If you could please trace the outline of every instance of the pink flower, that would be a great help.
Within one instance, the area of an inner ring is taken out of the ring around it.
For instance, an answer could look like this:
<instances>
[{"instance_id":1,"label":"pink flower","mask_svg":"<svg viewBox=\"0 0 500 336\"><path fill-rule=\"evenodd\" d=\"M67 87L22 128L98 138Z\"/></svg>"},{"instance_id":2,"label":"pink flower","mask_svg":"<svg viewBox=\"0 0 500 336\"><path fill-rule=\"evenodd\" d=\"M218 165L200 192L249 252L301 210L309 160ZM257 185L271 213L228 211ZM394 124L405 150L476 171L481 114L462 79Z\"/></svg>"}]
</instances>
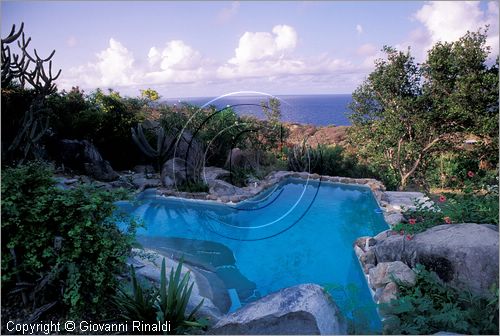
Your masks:
<instances>
[{"instance_id":1,"label":"pink flower","mask_svg":"<svg viewBox=\"0 0 500 336\"><path fill-rule=\"evenodd\" d=\"M442 194L439 198L439 202L443 203L444 202L446 201L446 197L443 195Z\"/></svg>"},{"instance_id":2,"label":"pink flower","mask_svg":"<svg viewBox=\"0 0 500 336\"><path fill-rule=\"evenodd\" d=\"M399 233L401 234L399 235L403 235L404 233L404 231L402 229Z\"/></svg>"},{"instance_id":3,"label":"pink flower","mask_svg":"<svg viewBox=\"0 0 500 336\"><path fill-rule=\"evenodd\" d=\"M414 237L408 234L406 236L406 240L410 241L410 240L414 239L412 238Z\"/></svg>"},{"instance_id":4,"label":"pink flower","mask_svg":"<svg viewBox=\"0 0 500 336\"><path fill-rule=\"evenodd\" d=\"M467 176L470 178L474 177L475 173L472 171L468 171Z\"/></svg>"},{"instance_id":5,"label":"pink flower","mask_svg":"<svg viewBox=\"0 0 500 336\"><path fill-rule=\"evenodd\" d=\"M411 225L415 225L416 223L416 219L412 218L409 219L409 224Z\"/></svg>"},{"instance_id":6,"label":"pink flower","mask_svg":"<svg viewBox=\"0 0 500 336\"><path fill-rule=\"evenodd\" d=\"M450 217L447 216L443 218L445 222L445 223L450 224L453 222L451 221Z\"/></svg>"}]
</instances>

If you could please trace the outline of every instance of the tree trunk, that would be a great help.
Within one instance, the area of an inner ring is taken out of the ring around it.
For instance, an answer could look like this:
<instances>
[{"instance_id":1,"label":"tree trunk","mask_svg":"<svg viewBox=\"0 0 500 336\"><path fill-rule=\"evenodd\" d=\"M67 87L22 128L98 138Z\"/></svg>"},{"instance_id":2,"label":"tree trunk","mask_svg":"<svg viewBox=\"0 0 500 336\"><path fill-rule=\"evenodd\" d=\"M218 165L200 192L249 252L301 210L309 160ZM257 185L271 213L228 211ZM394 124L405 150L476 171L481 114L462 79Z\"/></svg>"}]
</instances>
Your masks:
<instances>
[{"instance_id":1,"label":"tree trunk","mask_svg":"<svg viewBox=\"0 0 500 336\"><path fill-rule=\"evenodd\" d=\"M409 175L407 174L402 176L401 177L401 182L399 188L400 191L404 191L405 190L407 186L408 180Z\"/></svg>"}]
</instances>

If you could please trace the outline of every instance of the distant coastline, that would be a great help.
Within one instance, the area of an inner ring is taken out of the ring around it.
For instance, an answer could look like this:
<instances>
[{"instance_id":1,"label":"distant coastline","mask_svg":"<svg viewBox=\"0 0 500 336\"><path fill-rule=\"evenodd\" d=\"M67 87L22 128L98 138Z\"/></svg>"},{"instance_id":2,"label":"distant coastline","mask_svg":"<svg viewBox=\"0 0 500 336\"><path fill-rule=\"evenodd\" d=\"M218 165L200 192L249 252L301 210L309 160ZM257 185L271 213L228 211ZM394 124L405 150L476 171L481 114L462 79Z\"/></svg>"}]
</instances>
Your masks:
<instances>
[{"instance_id":1,"label":"distant coastline","mask_svg":"<svg viewBox=\"0 0 500 336\"><path fill-rule=\"evenodd\" d=\"M352 98L351 94L316 94L312 95L275 95L283 101L281 105L282 115L282 121L292 123L320 126L334 125L341 126L349 126L351 124L348 118L349 110L348 105L352 102ZM263 116L261 108L258 106L262 100L266 100L267 96L257 95L242 95L240 96L230 96L217 99L213 104L218 108L222 108L228 105L251 104L253 106L235 106L234 109L238 114L247 114L262 118ZM190 97L186 98L171 98L163 99L162 102L171 105L183 103L183 102L201 106L215 99L217 97Z\"/></svg>"}]
</instances>

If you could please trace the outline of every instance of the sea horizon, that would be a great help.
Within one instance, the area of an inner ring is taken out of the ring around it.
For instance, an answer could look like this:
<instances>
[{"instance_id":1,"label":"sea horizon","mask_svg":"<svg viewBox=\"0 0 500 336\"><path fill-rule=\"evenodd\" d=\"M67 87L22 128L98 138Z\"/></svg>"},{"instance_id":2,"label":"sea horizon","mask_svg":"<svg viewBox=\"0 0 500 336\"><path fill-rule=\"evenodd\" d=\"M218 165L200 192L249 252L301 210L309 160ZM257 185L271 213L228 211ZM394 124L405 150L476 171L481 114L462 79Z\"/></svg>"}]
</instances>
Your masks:
<instances>
[{"instance_id":1,"label":"sea horizon","mask_svg":"<svg viewBox=\"0 0 500 336\"><path fill-rule=\"evenodd\" d=\"M282 121L286 122L304 124L309 124L320 126L334 125L339 126L347 126L351 125L348 116L350 113L348 106L352 101L352 94L281 94L283 95L273 95L281 100ZM212 101L210 105L214 105L218 108L223 108L228 106L234 106L233 109L240 115L249 115L264 119L264 115L260 106L261 101L268 100L270 96L250 92L252 93L218 97L213 96L203 97L169 98L160 99L160 102L170 105L175 105L181 103L188 103L197 106L202 106ZM239 104L253 104L242 106Z\"/></svg>"}]
</instances>

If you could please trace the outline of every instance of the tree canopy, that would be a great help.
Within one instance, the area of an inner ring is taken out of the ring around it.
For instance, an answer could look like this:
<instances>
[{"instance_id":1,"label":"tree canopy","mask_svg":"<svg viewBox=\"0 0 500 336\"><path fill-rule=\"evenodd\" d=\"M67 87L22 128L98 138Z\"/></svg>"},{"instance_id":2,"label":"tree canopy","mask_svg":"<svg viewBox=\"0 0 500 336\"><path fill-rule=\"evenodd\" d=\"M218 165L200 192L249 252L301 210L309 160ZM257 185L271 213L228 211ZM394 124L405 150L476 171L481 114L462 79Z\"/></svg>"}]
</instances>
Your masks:
<instances>
[{"instance_id":1,"label":"tree canopy","mask_svg":"<svg viewBox=\"0 0 500 336\"><path fill-rule=\"evenodd\" d=\"M462 142L467 136L474 135L479 138L482 157L498 157L498 57L495 64L488 65L489 47L486 46L486 31L468 32L456 42L438 42L428 53L426 63L418 64L412 56L409 48L406 52L399 51L391 47L383 47L388 58L376 60L375 69L362 84L353 92L353 102L350 107L353 113L350 117L353 125L349 133L350 141L358 150L362 157L388 170L397 177L402 190L416 175L425 171L427 163L435 153L445 151Z\"/></svg>"}]
</instances>

